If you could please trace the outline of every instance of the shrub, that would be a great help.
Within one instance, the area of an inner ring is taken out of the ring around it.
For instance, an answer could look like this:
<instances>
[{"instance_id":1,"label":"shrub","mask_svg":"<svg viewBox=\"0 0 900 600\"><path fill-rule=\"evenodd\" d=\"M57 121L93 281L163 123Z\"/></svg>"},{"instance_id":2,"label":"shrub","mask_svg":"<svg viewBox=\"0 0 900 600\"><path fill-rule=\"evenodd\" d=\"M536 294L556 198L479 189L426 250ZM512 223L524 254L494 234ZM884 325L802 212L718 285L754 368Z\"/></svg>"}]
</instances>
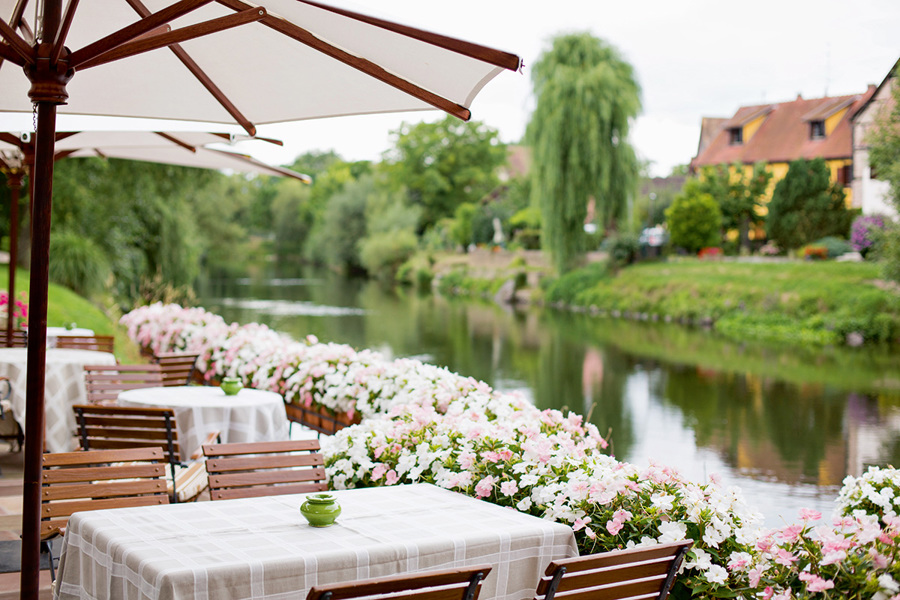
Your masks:
<instances>
[{"instance_id":1,"label":"shrub","mask_svg":"<svg viewBox=\"0 0 900 600\"><path fill-rule=\"evenodd\" d=\"M465 250L473 240L473 220L478 209L476 205L472 203L462 203L456 209L454 215L453 223L450 230L452 239Z\"/></svg>"},{"instance_id":2,"label":"shrub","mask_svg":"<svg viewBox=\"0 0 900 600\"><path fill-rule=\"evenodd\" d=\"M634 263L637 259L639 255L640 249L639 237L633 234L624 233L607 238L604 245L608 253L608 258L607 262L608 266L611 270L617 270L623 267Z\"/></svg>"},{"instance_id":3,"label":"shrub","mask_svg":"<svg viewBox=\"0 0 900 600\"><path fill-rule=\"evenodd\" d=\"M51 281L63 285L84 296L89 296L104 289L111 274L110 263L100 246L91 239L80 235L72 231L66 230L52 233L50 245L49 277Z\"/></svg>"},{"instance_id":4,"label":"shrub","mask_svg":"<svg viewBox=\"0 0 900 600\"><path fill-rule=\"evenodd\" d=\"M767 237L783 248L799 248L815 240L830 235L847 236L854 213L846 208L844 191L839 184L831 182L829 169L823 158L811 160L800 159L792 162L785 177L777 183L771 200L768 205L768 214L766 222Z\"/></svg>"},{"instance_id":5,"label":"shrub","mask_svg":"<svg viewBox=\"0 0 900 600\"><path fill-rule=\"evenodd\" d=\"M370 274L380 279L388 281L394 280L399 267L417 251L417 239L414 233L410 231L404 230L402 231L380 233L363 239L360 243L360 259L363 265Z\"/></svg>"},{"instance_id":6,"label":"shrub","mask_svg":"<svg viewBox=\"0 0 900 600\"><path fill-rule=\"evenodd\" d=\"M698 258L709 260L721 259L723 255L722 249L718 247L707 247L701 249L698 254Z\"/></svg>"},{"instance_id":7,"label":"shrub","mask_svg":"<svg viewBox=\"0 0 900 600\"><path fill-rule=\"evenodd\" d=\"M886 226L886 221L884 215L862 215L856 218L851 225L850 242L854 250L858 251L861 255L865 257L871 252L877 250L877 245Z\"/></svg>"},{"instance_id":8,"label":"shrub","mask_svg":"<svg viewBox=\"0 0 900 600\"><path fill-rule=\"evenodd\" d=\"M546 290L546 297L549 302L564 302L570 304L576 304L577 297L583 292L593 287L601 280L609 276L606 266L601 263L592 263L583 268L574 270L549 283Z\"/></svg>"},{"instance_id":9,"label":"shrub","mask_svg":"<svg viewBox=\"0 0 900 600\"><path fill-rule=\"evenodd\" d=\"M847 240L833 236L828 236L815 241L812 245L815 246L821 246L826 248L828 258L836 258L846 253L851 252L855 249L853 247Z\"/></svg>"},{"instance_id":10,"label":"shrub","mask_svg":"<svg viewBox=\"0 0 900 600\"><path fill-rule=\"evenodd\" d=\"M710 194L701 192L697 180L691 180L686 183L682 193L677 196L670 207L666 211L666 221L670 235L670 241L674 246L683 248L689 252L694 253L705 247L719 245L721 238L720 232L722 224L722 217L720 207Z\"/></svg>"}]
</instances>

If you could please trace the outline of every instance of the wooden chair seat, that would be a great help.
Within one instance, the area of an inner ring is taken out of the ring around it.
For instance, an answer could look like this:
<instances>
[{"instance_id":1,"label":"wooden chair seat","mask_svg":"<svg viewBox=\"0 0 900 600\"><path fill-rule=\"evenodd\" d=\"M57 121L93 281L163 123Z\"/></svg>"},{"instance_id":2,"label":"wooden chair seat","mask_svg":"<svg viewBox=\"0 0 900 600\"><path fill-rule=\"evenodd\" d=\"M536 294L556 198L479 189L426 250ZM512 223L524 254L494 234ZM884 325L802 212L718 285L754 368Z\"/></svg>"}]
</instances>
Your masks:
<instances>
[{"instance_id":1,"label":"wooden chair seat","mask_svg":"<svg viewBox=\"0 0 900 600\"><path fill-rule=\"evenodd\" d=\"M153 387L162 387L164 383L164 377L160 366L155 364L137 364L133 365L85 365L84 368L87 399L89 403L115 404L121 391Z\"/></svg>"},{"instance_id":2,"label":"wooden chair seat","mask_svg":"<svg viewBox=\"0 0 900 600\"><path fill-rule=\"evenodd\" d=\"M307 595L307 600L316 600L383 599L400 598L407 600L477 600L484 580L492 570L492 566L484 565L474 567L425 572L354 581L343 583L314 586Z\"/></svg>"},{"instance_id":3,"label":"wooden chair seat","mask_svg":"<svg viewBox=\"0 0 900 600\"><path fill-rule=\"evenodd\" d=\"M210 500L217 500L326 491L328 487L325 481L324 457L318 452L320 448L318 440L301 440L295 441L220 444L203 446L203 454L207 457L206 467L209 476Z\"/></svg>"},{"instance_id":4,"label":"wooden chair seat","mask_svg":"<svg viewBox=\"0 0 900 600\"><path fill-rule=\"evenodd\" d=\"M149 407L145 408L92 405L74 405L74 410L79 443L83 450L118 449L152 446L161 446L167 466L166 477L168 490L174 503L195 500L208 486L203 461L186 464L181 461L181 450L178 438L174 410L170 408ZM211 432L206 441L212 441L218 436L218 432ZM199 448L189 458L198 459L202 454Z\"/></svg>"},{"instance_id":5,"label":"wooden chair seat","mask_svg":"<svg viewBox=\"0 0 900 600\"><path fill-rule=\"evenodd\" d=\"M679 542L608 552L554 561L550 563L537 588L535 600L665 600L668 595L686 553L694 543L691 539Z\"/></svg>"},{"instance_id":6,"label":"wooden chair seat","mask_svg":"<svg viewBox=\"0 0 900 600\"><path fill-rule=\"evenodd\" d=\"M163 376L163 386L181 386L188 385L194 377L195 373L195 363L200 354L193 353L181 353L171 352L154 355L153 359L154 363L160 366Z\"/></svg>"},{"instance_id":7,"label":"wooden chair seat","mask_svg":"<svg viewBox=\"0 0 900 600\"><path fill-rule=\"evenodd\" d=\"M62 335L57 337L56 348L69 349L91 350L112 353L114 352L114 337L110 335L76 336L67 335Z\"/></svg>"}]
</instances>

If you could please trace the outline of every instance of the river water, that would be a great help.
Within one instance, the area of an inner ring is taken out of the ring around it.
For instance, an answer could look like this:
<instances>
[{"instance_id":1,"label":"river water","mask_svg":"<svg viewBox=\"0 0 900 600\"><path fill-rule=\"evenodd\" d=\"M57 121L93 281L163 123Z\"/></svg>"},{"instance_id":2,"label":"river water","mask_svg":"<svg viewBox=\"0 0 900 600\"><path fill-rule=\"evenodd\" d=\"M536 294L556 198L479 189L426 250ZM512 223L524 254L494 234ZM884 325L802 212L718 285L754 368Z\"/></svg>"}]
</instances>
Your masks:
<instances>
[{"instance_id":1,"label":"river water","mask_svg":"<svg viewBox=\"0 0 900 600\"><path fill-rule=\"evenodd\" d=\"M764 515L769 527L795 522L800 507L814 508L829 515L844 476L861 474L869 465L900 464L900 353L883 348L861 350L785 348L727 342L710 332L671 325L633 322L542 310L515 311L489 303L385 290L376 284L320 272L297 278L255 278L209 281L198 287L199 304L232 322L260 322L299 339L314 333L319 339L379 350L389 357L414 357L484 381L499 390L519 390L541 407L568 409L584 414L606 434L617 458L644 466L649 460L672 466L694 481L716 476L723 484L740 486L749 504Z\"/></svg>"}]
</instances>

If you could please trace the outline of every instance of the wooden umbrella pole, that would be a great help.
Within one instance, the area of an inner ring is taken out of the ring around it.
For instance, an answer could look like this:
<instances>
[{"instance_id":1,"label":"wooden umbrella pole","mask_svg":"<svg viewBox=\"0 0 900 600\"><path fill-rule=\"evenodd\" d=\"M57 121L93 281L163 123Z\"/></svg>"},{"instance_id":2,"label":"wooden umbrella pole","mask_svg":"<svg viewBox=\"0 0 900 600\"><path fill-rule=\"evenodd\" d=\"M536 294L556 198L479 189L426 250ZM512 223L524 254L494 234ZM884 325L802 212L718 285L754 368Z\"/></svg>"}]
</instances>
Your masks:
<instances>
[{"instance_id":1,"label":"wooden umbrella pole","mask_svg":"<svg viewBox=\"0 0 900 600\"><path fill-rule=\"evenodd\" d=\"M8 186L10 190L10 239L8 287L7 326L6 330L7 346L11 347L14 327L15 280L17 259L18 235L19 218L18 214L19 194L22 184L23 174L19 169L8 175Z\"/></svg>"},{"instance_id":2,"label":"wooden umbrella pole","mask_svg":"<svg viewBox=\"0 0 900 600\"><path fill-rule=\"evenodd\" d=\"M46 331L48 298L50 225L56 129L57 105L65 103L68 98L66 86L74 73L68 66L68 50L55 51L54 47L62 16L62 0L44 0L43 21L37 24L41 35L34 49L35 62L24 70L31 81L29 96L35 106L37 120L34 164L31 173L33 179L31 269L29 303L29 339L27 355L25 441L23 479L23 506L21 576L20 599L37 600L40 586L40 540L41 476L45 421L45 406ZM59 56L59 60L51 63L50 56Z\"/></svg>"},{"instance_id":3,"label":"wooden umbrella pole","mask_svg":"<svg viewBox=\"0 0 900 600\"><path fill-rule=\"evenodd\" d=\"M25 457L23 473L23 500L21 594L22 599L37 599L39 591L40 563L40 537L41 475L45 420L44 402L45 380L47 304L49 273L49 243L53 164L53 152L57 104L50 102L39 102L37 106L38 117L34 179L29 310L29 338L27 350L25 446Z\"/></svg>"}]
</instances>

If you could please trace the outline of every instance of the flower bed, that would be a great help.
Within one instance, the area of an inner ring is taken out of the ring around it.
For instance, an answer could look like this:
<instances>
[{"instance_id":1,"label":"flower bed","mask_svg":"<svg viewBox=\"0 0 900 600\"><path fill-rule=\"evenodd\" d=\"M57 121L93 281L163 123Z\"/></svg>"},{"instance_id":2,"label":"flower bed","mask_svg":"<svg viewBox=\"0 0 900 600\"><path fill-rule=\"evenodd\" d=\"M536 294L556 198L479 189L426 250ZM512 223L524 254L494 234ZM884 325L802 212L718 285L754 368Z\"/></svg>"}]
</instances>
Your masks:
<instances>
[{"instance_id":1,"label":"flower bed","mask_svg":"<svg viewBox=\"0 0 900 600\"><path fill-rule=\"evenodd\" d=\"M214 381L224 376L241 376L245 385L280 392L295 412L324 413L341 425L353 422L322 442L331 486L341 488L428 482L533 515L572 524L582 553L692 538L696 541L672 594L676 598L813 598L830 594L850 598L900 598L899 523L894 496L900 489L900 477L895 470L872 470L860 479L848 478L840 495L839 518L832 526L812 525L821 515L804 510L800 523L771 531L760 529L761 516L749 509L737 489L721 487L714 479L702 484L683 479L674 469L659 465L640 468L605 455L606 442L593 424L585 423L579 414L538 409L517 395L498 393L483 382L410 359L388 361L378 353L337 344L321 344L312 336L299 343L258 324L238 327L200 309L155 305L137 309L122 318L133 340L156 351L181 350L200 352L205 380Z\"/></svg>"}]
</instances>

